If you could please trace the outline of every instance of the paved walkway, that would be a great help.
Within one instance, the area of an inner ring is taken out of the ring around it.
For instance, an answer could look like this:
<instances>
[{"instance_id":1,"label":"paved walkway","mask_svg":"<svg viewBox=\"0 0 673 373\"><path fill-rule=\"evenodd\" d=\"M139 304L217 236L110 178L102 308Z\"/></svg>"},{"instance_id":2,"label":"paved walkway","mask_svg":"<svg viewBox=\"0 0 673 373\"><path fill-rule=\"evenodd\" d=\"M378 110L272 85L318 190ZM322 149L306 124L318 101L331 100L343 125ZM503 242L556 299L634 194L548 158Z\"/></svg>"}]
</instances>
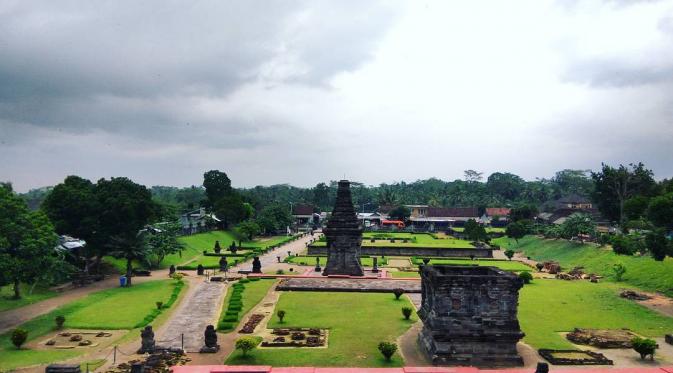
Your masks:
<instances>
[{"instance_id":1,"label":"paved walkway","mask_svg":"<svg viewBox=\"0 0 673 373\"><path fill-rule=\"evenodd\" d=\"M220 282L200 282L196 287L180 305L176 312L163 328L165 331L157 341L157 345L164 347L169 347L180 348L182 345L182 337L184 334L184 350L188 352L198 352L200 348L204 345L204 333L206 326L210 324L216 325L219 317L221 305L224 297L226 285Z\"/></svg>"}]
</instances>

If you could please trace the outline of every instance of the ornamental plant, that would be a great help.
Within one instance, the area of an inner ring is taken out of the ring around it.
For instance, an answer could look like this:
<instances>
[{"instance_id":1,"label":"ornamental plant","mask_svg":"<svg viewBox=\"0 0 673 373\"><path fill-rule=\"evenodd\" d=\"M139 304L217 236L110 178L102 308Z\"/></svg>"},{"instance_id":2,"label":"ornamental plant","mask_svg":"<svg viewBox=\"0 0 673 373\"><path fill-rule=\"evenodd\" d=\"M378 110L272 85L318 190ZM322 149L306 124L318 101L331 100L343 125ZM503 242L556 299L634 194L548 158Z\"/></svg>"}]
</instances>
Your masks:
<instances>
[{"instance_id":1,"label":"ornamental plant","mask_svg":"<svg viewBox=\"0 0 673 373\"><path fill-rule=\"evenodd\" d=\"M396 344L392 342L380 342L378 345L378 349L382 354L384 357L386 361L390 361L393 355L397 350L397 348L398 348Z\"/></svg>"}]
</instances>

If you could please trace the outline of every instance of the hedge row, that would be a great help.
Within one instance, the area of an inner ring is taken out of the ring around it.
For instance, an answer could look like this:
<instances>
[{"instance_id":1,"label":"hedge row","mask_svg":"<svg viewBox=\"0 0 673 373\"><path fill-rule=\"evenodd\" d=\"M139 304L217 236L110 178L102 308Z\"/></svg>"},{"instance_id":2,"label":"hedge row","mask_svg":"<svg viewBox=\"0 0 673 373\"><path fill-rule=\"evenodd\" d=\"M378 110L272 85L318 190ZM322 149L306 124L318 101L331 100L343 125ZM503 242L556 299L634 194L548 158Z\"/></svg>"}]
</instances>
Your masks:
<instances>
[{"instance_id":1,"label":"hedge row","mask_svg":"<svg viewBox=\"0 0 673 373\"><path fill-rule=\"evenodd\" d=\"M243 297L246 283L253 281L259 281L259 278L250 278L252 279L243 278L232 285L232 292L228 300L227 307L222 318L218 323L217 330L227 332L233 330L239 322L241 317L240 313L243 307Z\"/></svg>"}]
</instances>

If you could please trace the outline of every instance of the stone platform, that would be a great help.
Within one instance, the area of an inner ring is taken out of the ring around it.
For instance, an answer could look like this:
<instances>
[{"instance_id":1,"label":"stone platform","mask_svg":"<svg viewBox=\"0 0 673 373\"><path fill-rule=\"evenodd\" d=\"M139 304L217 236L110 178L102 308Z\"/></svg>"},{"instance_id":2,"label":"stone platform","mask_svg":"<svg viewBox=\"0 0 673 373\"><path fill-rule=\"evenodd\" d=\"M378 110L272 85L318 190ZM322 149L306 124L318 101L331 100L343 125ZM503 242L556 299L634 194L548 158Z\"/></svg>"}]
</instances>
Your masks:
<instances>
[{"instance_id":1,"label":"stone platform","mask_svg":"<svg viewBox=\"0 0 673 373\"><path fill-rule=\"evenodd\" d=\"M398 288L402 289L407 293L421 293L421 283L417 280L372 279L350 278L329 278L305 277L303 278L288 278L284 279L277 285L276 290L283 291L322 291L345 292L366 292L389 293Z\"/></svg>"}]
</instances>

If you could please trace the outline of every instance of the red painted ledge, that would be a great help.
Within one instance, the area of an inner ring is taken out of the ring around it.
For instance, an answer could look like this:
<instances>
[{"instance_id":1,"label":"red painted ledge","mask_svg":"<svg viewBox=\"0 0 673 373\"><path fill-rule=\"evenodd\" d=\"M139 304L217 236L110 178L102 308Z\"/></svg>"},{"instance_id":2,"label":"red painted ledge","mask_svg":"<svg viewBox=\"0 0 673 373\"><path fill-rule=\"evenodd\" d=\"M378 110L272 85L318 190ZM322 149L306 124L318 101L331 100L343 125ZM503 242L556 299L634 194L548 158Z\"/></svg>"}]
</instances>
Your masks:
<instances>
[{"instance_id":1,"label":"red painted ledge","mask_svg":"<svg viewBox=\"0 0 673 373\"><path fill-rule=\"evenodd\" d=\"M411 367L389 368L362 368L316 367L285 367L255 366L196 365L192 366L178 366L172 367L172 373L534 373L535 368L494 369L486 369L482 370L472 367ZM633 367L629 368L599 367L585 367L579 368L550 366L550 372L555 373L656 373L673 373L673 366L640 368Z\"/></svg>"}]
</instances>

